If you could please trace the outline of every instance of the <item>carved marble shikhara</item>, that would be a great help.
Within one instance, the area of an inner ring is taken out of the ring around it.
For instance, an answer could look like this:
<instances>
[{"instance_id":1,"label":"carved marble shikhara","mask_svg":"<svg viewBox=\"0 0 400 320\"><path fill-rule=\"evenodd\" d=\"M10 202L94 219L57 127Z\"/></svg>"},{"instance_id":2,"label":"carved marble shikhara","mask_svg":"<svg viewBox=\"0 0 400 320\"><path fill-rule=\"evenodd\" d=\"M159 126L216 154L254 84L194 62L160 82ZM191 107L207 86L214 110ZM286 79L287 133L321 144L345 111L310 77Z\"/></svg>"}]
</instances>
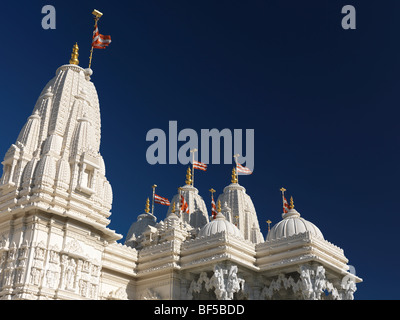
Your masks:
<instances>
[{"instance_id":1,"label":"carved marble shikhara","mask_svg":"<svg viewBox=\"0 0 400 320\"><path fill-rule=\"evenodd\" d=\"M55 77L45 86L16 141L5 154L0 182L0 299L218 299L222 300L241 299L353 299L357 283L363 280L349 272L348 260L341 249L327 241L315 225L305 219L293 208L283 215L283 219L272 228L265 241L261 232L255 208L244 187L234 181L226 187L218 199L222 205L216 218L210 220L204 200L194 186L186 183L180 191L189 207L189 214L179 212L179 195L172 198L178 205L175 210L170 206L165 220L157 222L157 218L148 212L140 214L129 230L124 244L117 243L123 237L108 227L113 194L111 186L105 175L105 164L100 152L100 112L97 92L90 78L92 71L69 63L57 69Z\"/></svg>"}]
</instances>

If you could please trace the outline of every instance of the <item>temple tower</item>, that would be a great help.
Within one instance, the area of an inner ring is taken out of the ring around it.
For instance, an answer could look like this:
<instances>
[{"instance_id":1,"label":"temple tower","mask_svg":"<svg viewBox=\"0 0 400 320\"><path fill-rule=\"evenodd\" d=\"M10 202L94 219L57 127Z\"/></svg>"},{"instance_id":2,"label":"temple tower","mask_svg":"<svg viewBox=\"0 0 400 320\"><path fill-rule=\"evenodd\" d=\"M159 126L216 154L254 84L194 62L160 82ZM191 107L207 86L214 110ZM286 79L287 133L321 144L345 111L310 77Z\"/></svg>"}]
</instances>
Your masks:
<instances>
[{"instance_id":1,"label":"temple tower","mask_svg":"<svg viewBox=\"0 0 400 320\"><path fill-rule=\"evenodd\" d=\"M105 175L105 163L99 151L100 143L100 116L98 96L94 85L90 80L92 69L84 69L78 65L78 44L73 47L70 63L58 68L54 77L46 84L16 141L5 154L3 165L3 173L0 180L0 273L0 299L32 299L74 297L97 298L99 293L99 282L102 257L105 246L118 240L122 236L107 228L113 198L111 186Z\"/></svg>"}]
</instances>

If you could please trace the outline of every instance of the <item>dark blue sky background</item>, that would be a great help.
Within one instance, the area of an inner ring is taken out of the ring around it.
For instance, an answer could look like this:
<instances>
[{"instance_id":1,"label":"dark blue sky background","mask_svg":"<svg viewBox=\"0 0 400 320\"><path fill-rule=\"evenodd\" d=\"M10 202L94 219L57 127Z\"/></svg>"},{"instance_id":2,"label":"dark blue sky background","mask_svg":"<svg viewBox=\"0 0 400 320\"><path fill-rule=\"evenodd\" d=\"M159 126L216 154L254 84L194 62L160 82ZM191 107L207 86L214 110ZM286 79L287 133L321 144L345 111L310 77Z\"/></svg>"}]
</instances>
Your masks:
<instances>
[{"instance_id":1,"label":"dark blue sky background","mask_svg":"<svg viewBox=\"0 0 400 320\"><path fill-rule=\"evenodd\" d=\"M170 199L185 182L186 165L148 165L145 151L152 144L145 139L149 129L160 128L168 132L168 120L178 120L178 129L191 128L200 133L201 129L255 129L255 168L253 176L240 176L240 182L253 199L264 236L267 231L265 220L280 221L282 209L280 189L283 185L294 198L296 208L304 218L318 225L327 240L343 248L346 256L364 282L358 285L356 299L399 299L398 271L400 264L398 244L399 212L399 181L400 27L400 1L307 1L258 0L244 1L203 0L157 1L53 1L2 2L0 21L2 36L0 89L1 99L0 152L3 156L29 116L42 89L60 65L68 63L73 44L78 41L80 66L87 68L93 23L91 12L95 8L105 13L99 23L100 33L112 36L112 44L105 50L95 50L92 65L94 82L98 91L102 118L101 152L106 162L106 175L113 187L114 197L110 228L125 236L131 224L143 210L146 198L151 196L151 184L158 184L157 193ZM209 206L209 190L212 186L219 195L230 181L231 165L210 165L207 172L196 172L195 185ZM343 30L341 8L348 4L355 6L357 13L357 30ZM50 3L56 8L56 30L43 30L41 8ZM155 213L159 220L164 219L167 208L157 204Z\"/></svg>"}]
</instances>

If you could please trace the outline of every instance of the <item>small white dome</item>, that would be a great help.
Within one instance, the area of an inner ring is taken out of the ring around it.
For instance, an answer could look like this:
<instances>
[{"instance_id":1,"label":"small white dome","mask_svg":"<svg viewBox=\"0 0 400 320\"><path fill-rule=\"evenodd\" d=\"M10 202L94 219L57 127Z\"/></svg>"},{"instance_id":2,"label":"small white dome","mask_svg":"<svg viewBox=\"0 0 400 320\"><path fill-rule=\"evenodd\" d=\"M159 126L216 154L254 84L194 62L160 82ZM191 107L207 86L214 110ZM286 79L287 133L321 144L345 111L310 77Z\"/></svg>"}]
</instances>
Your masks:
<instances>
[{"instance_id":1,"label":"small white dome","mask_svg":"<svg viewBox=\"0 0 400 320\"><path fill-rule=\"evenodd\" d=\"M144 213L139 215L137 221L133 222L127 234L125 244L126 245L134 247L136 239L145 231L148 226L155 226L156 224L156 220L157 220L155 216L149 213Z\"/></svg>"},{"instance_id":2,"label":"small white dome","mask_svg":"<svg viewBox=\"0 0 400 320\"><path fill-rule=\"evenodd\" d=\"M244 239L240 231L235 225L230 222L226 220L225 216L221 213L218 213L215 219L203 226L199 233L199 237L208 236L209 236L222 232Z\"/></svg>"},{"instance_id":3,"label":"small white dome","mask_svg":"<svg viewBox=\"0 0 400 320\"><path fill-rule=\"evenodd\" d=\"M300 217L300 214L293 208L283 215L283 220L276 224L268 233L266 241L269 241L287 237L294 235L299 234L310 231L312 235L320 239L324 239L323 235L319 229L312 223Z\"/></svg>"}]
</instances>

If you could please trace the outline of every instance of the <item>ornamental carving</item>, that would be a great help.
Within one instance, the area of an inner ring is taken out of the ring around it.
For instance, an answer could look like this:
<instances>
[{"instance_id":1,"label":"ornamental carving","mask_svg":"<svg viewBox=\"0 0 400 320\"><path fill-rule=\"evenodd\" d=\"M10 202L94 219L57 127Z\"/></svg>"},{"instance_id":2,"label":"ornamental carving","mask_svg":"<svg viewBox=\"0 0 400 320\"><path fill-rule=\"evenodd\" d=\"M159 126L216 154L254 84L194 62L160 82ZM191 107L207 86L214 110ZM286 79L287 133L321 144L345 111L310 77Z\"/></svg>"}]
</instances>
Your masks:
<instances>
[{"instance_id":1,"label":"ornamental carving","mask_svg":"<svg viewBox=\"0 0 400 320\"><path fill-rule=\"evenodd\" d=\"M282 299L282 290L287 292L291 289L294 295L288 294L298 299L311 300L324 300L328 299L337 300L352 300L356 287L354 280L350 277L344 278L340 286L336 286L331 282L327 280L325 273L325 268L321 265L314 265L307 264L299 266L298 278L296 281L292 276L288 276L281 274L275 279L270 282L269 285L265 285L260 294L260 299Z\"/></svg>"},{"instance_id":2,"label":"ornamental carving","mask_svg":"<svg viewBox=\"0 0 400 320\"><path fill-rule=\"evenodd\" d=\"M188 299L193 299L193 293L199 293L202 289L204 283L204 288L208 291L214 288L214 292L218 300L231 300L234 298L234 294L240 291L244 291L245 280L237 276L238 268L235 264L228 267L220 265L215 265L213 274L209 279L206 272L202 272L199 277L197 281L194 280L192 281L187 294Z\"/></svg>"}]
</instances>

